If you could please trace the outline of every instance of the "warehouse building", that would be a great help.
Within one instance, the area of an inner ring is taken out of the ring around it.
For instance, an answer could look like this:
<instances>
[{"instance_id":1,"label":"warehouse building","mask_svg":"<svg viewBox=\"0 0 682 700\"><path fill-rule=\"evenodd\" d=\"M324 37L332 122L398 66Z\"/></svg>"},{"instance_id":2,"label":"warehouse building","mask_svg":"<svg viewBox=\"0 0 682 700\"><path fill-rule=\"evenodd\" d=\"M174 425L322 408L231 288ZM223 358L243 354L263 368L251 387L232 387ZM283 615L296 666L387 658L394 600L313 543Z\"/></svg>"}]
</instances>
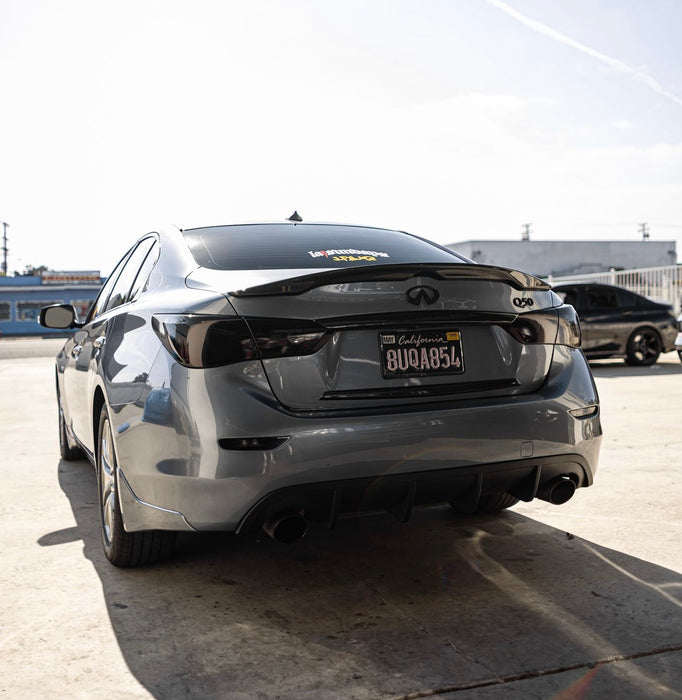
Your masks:
<instances>
[{"instance_id":1,"label":"warehouse building","mask_svg":"<svg viewBox=\"0 0 682 700\"><path fill-rule=\"evenodd\" d=\"M551 276L557 277L614 270L676 265L677 260L676 241L561 241L535 240L472 240L449 244L447 247L481 264L497 265L509 268L518 269L543 278Z\"/></svg>"},{"instance_id":2,"label":"warehouse building","mask_svg":"<svg viewBox=\"0 0 682 700\"><path fill-rule=\"evenodd\" d=\"M38 323L40 308L57 303L66 303L74 306L80 319L85 317L104 280L100 276L99 271L46 271L41 275L30 276L0 277L0 337L58 334L65 332L43 328Z\"/></svg>"}]
</instances>

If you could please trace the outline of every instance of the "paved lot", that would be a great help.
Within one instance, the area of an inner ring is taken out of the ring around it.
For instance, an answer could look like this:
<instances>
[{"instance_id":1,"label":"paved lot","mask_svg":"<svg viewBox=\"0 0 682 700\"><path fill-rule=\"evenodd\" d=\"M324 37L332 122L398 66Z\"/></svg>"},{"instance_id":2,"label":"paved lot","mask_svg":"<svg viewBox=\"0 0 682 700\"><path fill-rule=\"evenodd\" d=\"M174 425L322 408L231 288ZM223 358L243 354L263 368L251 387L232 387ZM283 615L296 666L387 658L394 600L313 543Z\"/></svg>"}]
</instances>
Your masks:
<instances>
[{"instance_id":1,"label":"paved lot","mask_svg":"<svg viewBox=\"0 0 682 700\"><path fill-rule=\"evenodd\" d=\"M408 526L383 516L343 522L336 531L316 530L295 546L283 547L263 538L239 538L231 535L183 536L175 560L146 569L118 570L106 563L100 548L94 472L87 462L59 462L52 357L60 341L0 341L0 586L3 594L0 610L0 688L5 698L75 697L164 698L447 698L451 700L551 698L682 698L682 366L672 353L652 369L631 369L619 362L594 365L602 400L605 441L595 487L579 491L567 505L523 504L498 517L458 519L443 507L420 512Z\"/></svg>"}]
</instances>

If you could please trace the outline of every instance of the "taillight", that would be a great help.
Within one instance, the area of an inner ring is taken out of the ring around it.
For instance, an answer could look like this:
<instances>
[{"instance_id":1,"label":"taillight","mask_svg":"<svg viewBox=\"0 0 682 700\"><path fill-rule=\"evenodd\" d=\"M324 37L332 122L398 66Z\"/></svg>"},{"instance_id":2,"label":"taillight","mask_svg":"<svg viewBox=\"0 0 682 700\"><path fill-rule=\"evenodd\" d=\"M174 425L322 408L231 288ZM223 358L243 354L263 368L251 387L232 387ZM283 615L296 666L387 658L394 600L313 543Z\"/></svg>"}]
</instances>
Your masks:
<instances>
[{"instance_id":1,"label":"taillight","mask_svg":"<svg viewBox=\"0 0 682 700\"><path fill-rule=\"evenodd\" d=\"M580 347L582 339L579 318L573 306L569 305L563 305L557 309L558 315L558 328L556 344L574 347Z\"/></svg>"},{"instance_id":2,"label":"taillight","mask_svg":"<svg viewBox=\"0 0 682 700\"><path fill-rule=\"evenodd\" d=\"M189 367L215 367L258 358L258 354L247 325L242 318L212 317L188 314L184 315L165 314L153 316L153 327L167 350L182 364Z\"/></svg>"},{"instance_id":3,"label":"taillight","mask_svg":"<svg viewBox=\"0 0 682 700\"><path fill-rule=\"evenodd\" d=\"M283 357L311 355L318 351L331 337L332 333L316 322L293 319L256 318L250 316L247 321L255 339L260 354L263 359L269 359Z\"/></svg>"},{"instance_id":4,"label":"taillight","mask_svg":"<svg viewBox=\"0 0 682 700\"><path fill-rule=\"evenodd\" d=\"M523 344L555 344L573 347L580 347L581 341L581 332L578 317L573 307L569 305L562 305L561 307L537 312L532 312L518 315L512 324L506 328L514 338Z\"/></svg>"},{"instance_id":5,"label":"taillight","mask_svg":"<svg viewBox=\"0 0 682 700\"><path fill-rule=\"evenodd\" d=\"M321 326L312 322L287 319L271 319L259 318L245 319L194 315L159 314L153 317L153 327L165 347L177 361L188 367L197 368L217 367L244 361L313 354L331 337L331 333Z\"/></svg>"}]
</instances>

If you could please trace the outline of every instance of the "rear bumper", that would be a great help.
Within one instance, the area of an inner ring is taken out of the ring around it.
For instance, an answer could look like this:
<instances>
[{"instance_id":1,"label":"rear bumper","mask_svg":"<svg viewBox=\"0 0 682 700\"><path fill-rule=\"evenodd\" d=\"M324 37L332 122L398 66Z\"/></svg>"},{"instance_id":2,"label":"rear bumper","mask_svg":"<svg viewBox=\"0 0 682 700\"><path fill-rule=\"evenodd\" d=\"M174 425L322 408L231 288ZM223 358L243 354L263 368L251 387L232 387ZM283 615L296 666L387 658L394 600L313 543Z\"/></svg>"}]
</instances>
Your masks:
<instances>
[{"instance_id":1,"label":"rear bumper","mask_svg":"<svg viewBox=\"0 0 682 700\"><path fill-rule=\"evenodd\" d=\"M450 502L461 512L474 512L482 496L494 493L508 493L520 500L532 501L544 487L558 477L569 476L577 487L591 485L593 478L589 465L581 455L562 455L553 457L529 459L470 467L379 476L364 478L296 485L282 488L268 494L251 509L237 527L237 532L250 532L258 529L266 522L280 513L297 512L312 522L324 522L332 528L340 517L359 513L378 511L390 511L400 522L408 522L414 507Z\"/></svg>"},{"instance_id":2,"label":"rear bumper","mask_svg":"<svg viewBox=\"0 0 682 700\"><path fill-rule=\"evenodd\" d=\"M130 493L121 501L126 529L247 530L278 509L303 508L311 519L332 521L340 514L378 508L394 510L402 518L413 506L448 501L473 503L478 494L507 491L524 500L532 500L540 484L558 474L572 474L578 487L591 485L596 468L602 432L597 408L587 417L577 417L569 411L598 405L598 397L587 363L581 351L557 346L548 379L539 392L521 396L451 401L381 409L315 414L295 414L278 406L253 374L239 386L235 377L229 379L229 393L221 376L186 369L179 378L177 366L170 373L171 398L157 405L153 421L143 405L112 408L112 419L116 427L119 464ZM288 440L272 451L221 449L222 438L281 436Z\"/></svg>"}]
</instances>

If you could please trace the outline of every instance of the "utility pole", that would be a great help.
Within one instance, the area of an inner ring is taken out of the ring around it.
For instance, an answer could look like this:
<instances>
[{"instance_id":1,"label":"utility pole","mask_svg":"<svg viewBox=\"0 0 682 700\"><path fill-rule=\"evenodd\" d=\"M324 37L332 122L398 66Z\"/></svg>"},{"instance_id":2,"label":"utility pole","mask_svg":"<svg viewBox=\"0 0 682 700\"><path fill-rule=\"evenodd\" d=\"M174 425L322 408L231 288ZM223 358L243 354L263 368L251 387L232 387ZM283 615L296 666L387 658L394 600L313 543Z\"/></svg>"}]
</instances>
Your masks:
<instances>
[{"instance_id":1,"label":"utility pole","mask_svg":"<svg viewBox=\"0 0 682 700\"><path fill-rule=\"evenodd\" d=\"M7 255L8 251L7 244L7 229L9 225L5 222L1 222L3 227L3 244L2 248L3 258L1 273L3 276L7 276Z\"/></svg>"},{"instance_id":2,"label":"utility pole","mask_svg":"<svg viewBox=\"0 0 682 700\"><path fill-rule=\"evenodd\" d=\"M522 233L522 240L525 241L529 241L530 239L530 231L531 223L527 223L522 225L523 229L524 229Z\"/></svg>"},{"instance_id":3,"label":"utility pole","mask_svg":"<svg viewBox=\"0 0 682 700\"><path fill-rule=\"evenodd\" d=\"M648 223L644 222L639 224L639 231L642 235L642 240L644 241L648 240L650 236Z\"/></svg>"}]
</instances>

